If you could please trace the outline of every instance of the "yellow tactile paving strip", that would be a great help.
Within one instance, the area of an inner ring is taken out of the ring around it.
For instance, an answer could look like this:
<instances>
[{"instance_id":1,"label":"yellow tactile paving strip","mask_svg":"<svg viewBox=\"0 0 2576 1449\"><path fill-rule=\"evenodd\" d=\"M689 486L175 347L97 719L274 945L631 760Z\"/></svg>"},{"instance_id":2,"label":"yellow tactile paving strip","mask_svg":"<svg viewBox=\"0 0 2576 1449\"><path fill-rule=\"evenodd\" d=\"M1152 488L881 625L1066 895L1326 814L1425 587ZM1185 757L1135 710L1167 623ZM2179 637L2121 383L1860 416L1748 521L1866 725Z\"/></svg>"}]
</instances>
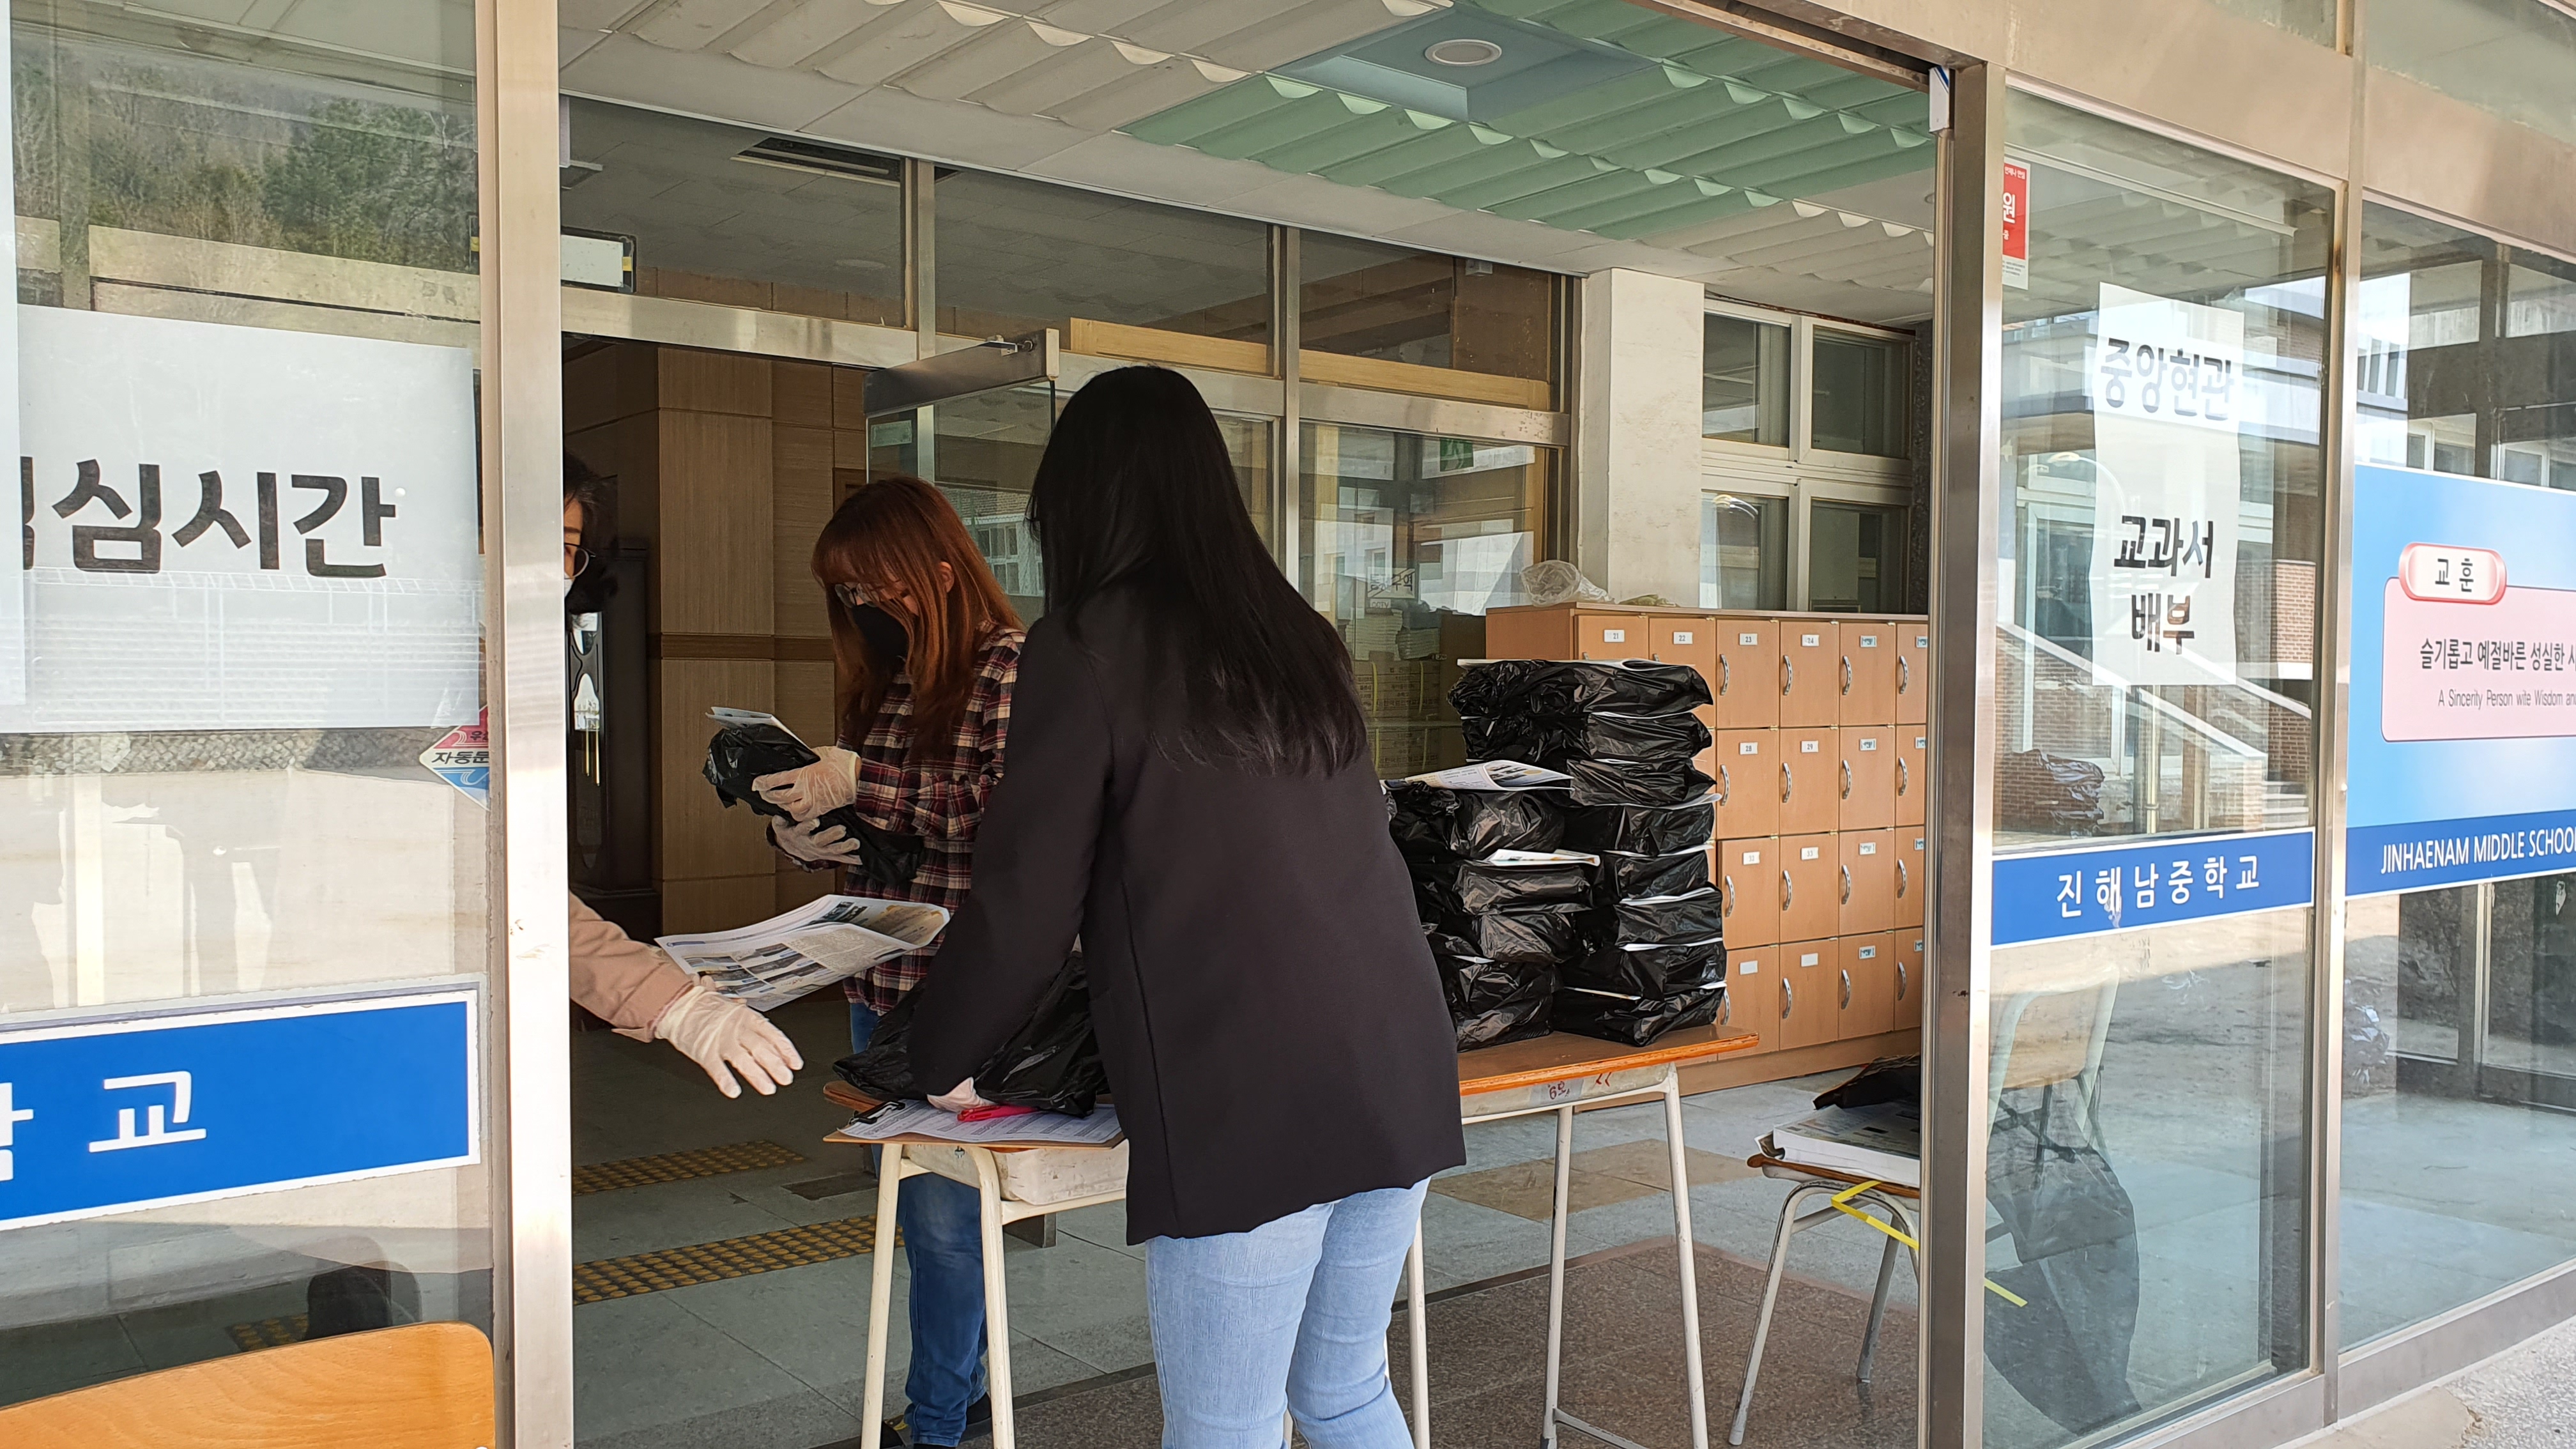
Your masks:
<instances>
[{"instance_id":1,"label":"yellow tactile paving strip","mask_svg":"<svg viewBox=\"0 0 2576 1449\"><path fill-rule=\"evenodd\" d=\"M574 1302L579 1305L841 1259L871 1252L875 1244L875 1221L873 1215L774 1230L748 1236L578 1264L573 1275Z\"/></svg>"},{"instance_id":2,"label":"yellow tactile paving strip","mask_svg":"<svg viewBox=\"0 0 2576 1449\"><path fill-rule=\"evenodd\" d=\"M575 1167L571 1190L578 1195L806 1162L806 1156L774 1142L755 1140L674 1153L632 1158Z\"/></svg>"}]
</instances>

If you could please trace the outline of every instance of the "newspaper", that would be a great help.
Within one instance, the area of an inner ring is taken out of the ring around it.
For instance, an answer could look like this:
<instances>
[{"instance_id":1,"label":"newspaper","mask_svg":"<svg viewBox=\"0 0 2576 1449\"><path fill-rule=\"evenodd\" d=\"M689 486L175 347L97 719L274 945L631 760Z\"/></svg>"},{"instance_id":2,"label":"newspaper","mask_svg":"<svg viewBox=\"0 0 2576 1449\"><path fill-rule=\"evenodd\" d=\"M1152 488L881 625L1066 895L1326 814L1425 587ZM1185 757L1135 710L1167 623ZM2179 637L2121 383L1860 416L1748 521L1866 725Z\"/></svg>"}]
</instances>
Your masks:
<instances>
[{"instance_id":1,"label":"newspaper","mask_svg":"<svg viewBox=\"0 0 2576 1449\"><path fill-rule=\"evenodd\" d=\"M1451 789L1478 790L1505 790L1543 788L1568 783L1572 777L1567 774L1515 761L1496 760L1407 777L1407 782Z\"/></svg>"},{"instance_id":2,"label":"newspaper","mask_svg":"<svg viewBox=\"0 0 2576 1449\"><path fill-rule=\"evenodd\" d=\"M1118 1141L1122 1131L1116 1107L1103 1103L1083 1118L1050 1112L1039 1112L967 1122L954 1113L919 1102L894 1102L855 1117L835 1136L852 1141L882 1141L903 1135L976 1145L1039 1144L1074 1146L1106 1146Z\"/></svg>"},{"instance_id":3,"label":"newspaper","mask_svg":"<svg viewBox=\"0 0 2576 1449\"><path fill-rule=\"evenodd\" d=\"M724 932L659 937L656 942L686 970L717 993L758 1011L769 1011L820 988L857 976L874 965L929 945L949 921L949 911L933 905L830 895L766 921Z\"/></svg>"}]
</instances>

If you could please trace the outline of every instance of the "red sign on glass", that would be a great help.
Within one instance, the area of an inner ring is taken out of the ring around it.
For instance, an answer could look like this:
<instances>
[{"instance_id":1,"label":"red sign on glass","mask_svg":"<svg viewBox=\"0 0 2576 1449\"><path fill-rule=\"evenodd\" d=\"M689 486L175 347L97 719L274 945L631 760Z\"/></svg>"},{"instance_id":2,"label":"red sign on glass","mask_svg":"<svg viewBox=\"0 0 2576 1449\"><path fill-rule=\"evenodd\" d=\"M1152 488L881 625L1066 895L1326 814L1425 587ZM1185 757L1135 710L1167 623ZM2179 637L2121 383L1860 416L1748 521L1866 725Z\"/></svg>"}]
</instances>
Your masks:
<instances>
[{"instance_id":1,"label":"red sign on glass","mask_svg":"<svg viewBox=\"0 0 2576 1449\"><path fill-rule=\"evenodd\" d=\"M2003 168L2004 185L2002 215L2002 262L2003 280L2006 285L2019 288L2028 287L2028 240L2029 168L2024 164L2007 162Z\"/></svg>"}]
</instances>

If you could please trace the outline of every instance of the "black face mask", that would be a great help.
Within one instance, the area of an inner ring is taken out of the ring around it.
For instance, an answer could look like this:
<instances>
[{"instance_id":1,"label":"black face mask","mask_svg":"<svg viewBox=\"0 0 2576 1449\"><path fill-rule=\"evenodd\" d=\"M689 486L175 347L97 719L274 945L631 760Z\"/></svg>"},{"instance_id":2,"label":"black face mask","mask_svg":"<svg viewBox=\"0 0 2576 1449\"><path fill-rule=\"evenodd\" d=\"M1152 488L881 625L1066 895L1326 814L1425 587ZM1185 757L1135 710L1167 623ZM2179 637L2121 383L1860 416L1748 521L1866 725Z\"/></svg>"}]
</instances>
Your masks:
<instances>
[{"instance_id":1,"label":"black face mask","mask_svg":"<svg viewBox=\"0 0 2576 1449\"><path fill-rule=\"evenodd\" d=\"M902 668L907 656L909 645L908 629L900 619L874 604L862 604L850 610L853 623L872 651L894 668Z\"/></svg>"}]
</instances>

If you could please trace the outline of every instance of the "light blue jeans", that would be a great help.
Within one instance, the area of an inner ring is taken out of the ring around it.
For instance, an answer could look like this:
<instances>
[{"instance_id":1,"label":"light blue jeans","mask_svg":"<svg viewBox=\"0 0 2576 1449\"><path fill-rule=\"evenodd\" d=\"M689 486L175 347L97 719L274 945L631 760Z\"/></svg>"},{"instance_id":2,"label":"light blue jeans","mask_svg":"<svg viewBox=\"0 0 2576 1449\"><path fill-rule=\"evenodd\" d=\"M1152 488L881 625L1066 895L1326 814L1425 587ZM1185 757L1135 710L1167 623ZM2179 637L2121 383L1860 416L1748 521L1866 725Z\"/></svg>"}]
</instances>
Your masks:
<instances>
[{"instance_id":1,"label":"light blue jeans","mask_svg":"<svg viewBox=\"0 0 2576 1449\"><path fill-rule=\"evenodd\" d=\"M962 1442L969 1408L986 1390L980 1194L976 1189L933 1173L906 1178L900 1188L897 1214L910 1272L910 1365L906 1381L908 1436L914 1444L953 1445ZM850 1002L854 1050L864 1050L877 1025L878 1015L863 1003Z\"/></svg>"},{"instance_id":2,"label":"light blue jeans","mask_svg":"<svg viewBox=\"0 0 2576 1449\"><path fill-rule=\"evenodd\" d=\"M1303 1210L1240 1233L1194 1238L1157 1237L1146 1244L1149 1312L1163 1409L1165 1449L1281 1449L1284 1407L1313 1449L1409 1449L1411 1437L1389 1379L1385 1346L1393 1299L1419 1219L1427 1183L1367 1192Z\"/></svg>"}]
</instances>

